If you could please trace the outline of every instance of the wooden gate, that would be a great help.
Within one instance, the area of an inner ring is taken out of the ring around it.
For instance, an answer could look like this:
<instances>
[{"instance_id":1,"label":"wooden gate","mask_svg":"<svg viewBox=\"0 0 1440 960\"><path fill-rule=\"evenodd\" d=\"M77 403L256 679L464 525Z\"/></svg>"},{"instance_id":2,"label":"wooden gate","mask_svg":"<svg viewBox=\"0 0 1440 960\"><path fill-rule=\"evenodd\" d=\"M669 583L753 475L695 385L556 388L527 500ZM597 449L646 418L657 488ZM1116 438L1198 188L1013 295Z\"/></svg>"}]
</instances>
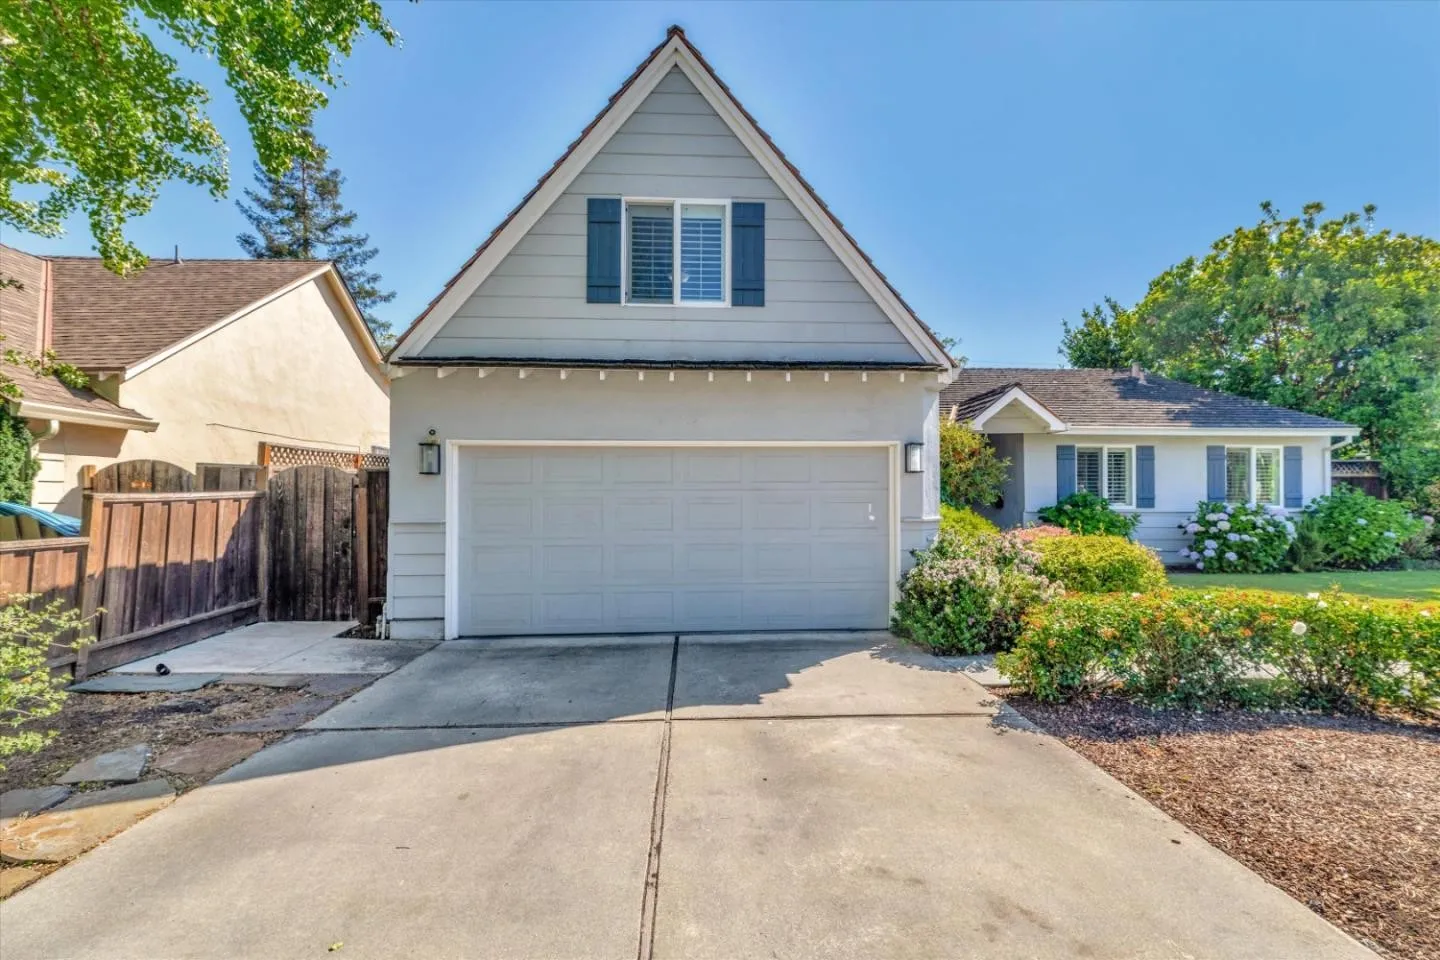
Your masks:
<instances>
[{"instance_id":1,"label":"wooden gate","mask_svg":"<svg viewBox=\"0 0 1440 960\"><path fill-rule=\"evenodd\" d=\"M182 467L165 461L151 460L131 460L117 462L95 471L90 481L89 488L93 493L188 493L195 489L195 475Z\"/></svg>"},{"instance_id":2,"label":"wooden gate","mask_svg":"<svg viewBox=\"0 0 1440 960\"><path fill-rule=\"evenodd\" d=\"M268 587L267 620L357 620L370 623L384 597L388 518L388 471L363 471L356 473L334 467L305 465L276 472L268 481Z\"/></svg>"}]
</instances>

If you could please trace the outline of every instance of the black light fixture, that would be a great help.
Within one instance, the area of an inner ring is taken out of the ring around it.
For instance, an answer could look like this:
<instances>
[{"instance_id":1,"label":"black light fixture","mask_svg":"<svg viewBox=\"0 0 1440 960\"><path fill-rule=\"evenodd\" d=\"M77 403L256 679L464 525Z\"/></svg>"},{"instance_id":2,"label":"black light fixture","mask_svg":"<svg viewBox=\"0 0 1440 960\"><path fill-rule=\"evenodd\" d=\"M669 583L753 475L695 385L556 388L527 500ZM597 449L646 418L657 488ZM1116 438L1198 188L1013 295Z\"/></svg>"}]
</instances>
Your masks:
<instances>
[{"instance_id":1,"label":"black light fixture","mask_svg":"<svg viewBox=\"0 0 1440 960\"><path fill-rule=\"evenodd\" d=\"M424 475L437 475L441 473L441 448L436 436L436 429L430 428L426 438L419 442L420 452L420 463L419 474Z\"/></svg>"},{"instance_id":2,"label":"black light fixture","mask_svg":"<svg viewBox=\"0 0 1440 960\"><path fill-rule=\"evenodd\" d=\"M924 443L906 443L904 447L905 457L904 469L906 473L922 473L924 469L923 460Z\"/></svg>"}]
</instances>

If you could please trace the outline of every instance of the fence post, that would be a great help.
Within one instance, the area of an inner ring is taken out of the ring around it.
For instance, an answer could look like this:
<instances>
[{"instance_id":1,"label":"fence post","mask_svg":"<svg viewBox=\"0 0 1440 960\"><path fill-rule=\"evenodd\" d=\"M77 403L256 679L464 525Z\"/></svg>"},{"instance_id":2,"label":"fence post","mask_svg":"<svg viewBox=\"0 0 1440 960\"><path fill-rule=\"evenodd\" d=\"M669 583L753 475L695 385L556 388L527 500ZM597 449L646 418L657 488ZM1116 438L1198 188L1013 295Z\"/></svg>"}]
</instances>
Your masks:
<instances>
[{"instance_id":1,"label":"fence post","mask_svg":"<svg viewBox=\"0 0 1440 960\"><path fill-rule=\"evenodd\" d=\"M362 624L368 625L371 621L370 614L370 578L368 514L369 508L369 471L359 470L356 478L353 528L355 540L353 554L355 569L355 585L357 614L356 619Z\"/></svg>"},{"instance_id":2,"label":"fence post","mask_svg":"<svg viewBox=\"0 0 1440 960\"><path fill-rule=\"evenodd\" d=\"M95 642L101 639L99 596L104 571L108 537L108 515L103 506L96 507L93 491L86 489L83 494L81 535L89 539L84 554L84 565L81 572L80 605L82 616L89 622ZM88 674L88 646L83 646L77 652L74 674L76 681L85 679Z\"/></svg>"},{"instance_id":3,"label":"fence post","mask_svg":"<svg viewBox=\"0 0 1440 960\"><path fill-rule=\"evenodd\" d=\"M261 621L267 621L271 619L269 603L270 581L270 499L267 480L267 485L257 498L257 522L259 527L257 535L257 552L259 615Z\"/></svg>"}]
</instances>

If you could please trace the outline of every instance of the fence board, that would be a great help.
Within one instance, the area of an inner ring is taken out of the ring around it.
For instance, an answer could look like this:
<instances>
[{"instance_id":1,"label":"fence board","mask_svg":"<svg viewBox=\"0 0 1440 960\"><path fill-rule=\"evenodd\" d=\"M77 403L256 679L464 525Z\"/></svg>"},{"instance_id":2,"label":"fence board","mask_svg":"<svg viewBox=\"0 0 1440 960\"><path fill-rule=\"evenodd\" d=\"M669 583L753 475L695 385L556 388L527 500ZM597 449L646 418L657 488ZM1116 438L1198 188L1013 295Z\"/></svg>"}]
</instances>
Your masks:
<instances>
[{"instance_id":1,"label":"fence board","mask_svg":"<svg viewBox=\"0 0 1440 960\"><path fill-rule=\"evenodd\" d=\"M179 501L171 505L167 532L163 588L163 622L172 622L188 618L191 611L190 569L193 559L193 545L196 503L192 501Z\"/></svg>"},{"instance_id":2,"label":"fence board","mask_svg":"<svg viewBox=\"0 0 1440 960\"><path fill-rule=\"evenodd\" d=\"M82 606L83 599L83 583L90 543L88 538L77 537L0 542L0 602L6 602L11 597L24 594L35 595L28 605L32 609L38 609L58 600L67 608ZM76 661L76 654L70 645L75 638L72 631L56 638L49 652L48 661L52 668L61 667Z\"/></svg>"},{"instance_id":3,"label":"fence board","mask_svg":"<svg viewBox=\"0 0 1440 960\"><path fill-rule=\"evenodd\" d=\"M338 620L362 617L367 594L359 591L359 583L374 583L368 535L374 521L362 512L366 496L359 491L364 477L339 468L307 465L281 471L272 475L268 485L267 610L271 619Z\"/></svg>"},{"instance_id":4,"label":"fence board","mask_svg":"<svg viewBox=\"0 0 1440 960\"><path fill-rule=\"evenodd\" d=\"M194 489L194 475L182 467L165 461L151 460L131 460L114 463L96 471L91 479L90 490L95 493L165 493L188 492Z\"/></svg>"}]
</instances>

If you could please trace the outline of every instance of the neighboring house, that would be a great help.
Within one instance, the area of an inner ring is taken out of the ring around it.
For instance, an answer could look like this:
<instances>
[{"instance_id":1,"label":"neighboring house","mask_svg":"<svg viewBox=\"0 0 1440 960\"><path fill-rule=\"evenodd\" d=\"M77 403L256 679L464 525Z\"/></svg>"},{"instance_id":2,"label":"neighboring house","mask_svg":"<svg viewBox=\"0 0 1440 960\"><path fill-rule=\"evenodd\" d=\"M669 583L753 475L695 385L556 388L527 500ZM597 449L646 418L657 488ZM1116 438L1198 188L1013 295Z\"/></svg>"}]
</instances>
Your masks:
<instances>
[{"instance_id":1,"label":"neighboring house","mask_svg":"<svg viewBox=\"0 0 1440 960\"><path fill-rule=\"evenodd\" d=\"M5 367L24 393L10 408L29 420L41 465L33 493L34 505L76 515L80 511L84 469L132 459L164 460L193 471L199 462L254 464L260 440L368 452L388 439L388 386L376 344L335 268L326 261L244 260L158 260L128 279L113 274L97 258L34 256L0 244L0 277L14 278L21 286L0 289L0 329L6 347L33 354L47 349L89 374L88 386L77 389L13 366Z\"/></svg>"},{"instance_id":2,"label":"neighboring house","mask_svg":"<svg viewBox=\"0 0 1440 960\"><path fill-rule=\"evenodd\" d=\"M1001 507L983 512L1005 527L1036 520L1037 511L1078 490L1105 496L1116 509L1142 516L1135 538L1159 550L1167 563L1181 563L1176 552L1190 540L1177 528L1201 500L1263 503L1294 510L1331 489L1331 450L1352 440L1358 428L1333 420L1197 387L1135 369L1130 370L977 368L962 370L942 394L942 416L973 423L1012 464Z\"/></svg>"},{"instance_id":3,"label":"neighboring house","mask_svg":"<svg viewBox=\"0 0 1440 960\"><path fill-rule=\"evenodd\" d=\"M911 549L928 544L938 523L938 400L954 362L677 28L673 28L577 140L471 257L392 350L392 441L415 458L392 457L389 618L395 636L432 636L885 627L896 582ZM422 473L417 462L437 454L438 474Z\"/></svg>"}]
</instances>

